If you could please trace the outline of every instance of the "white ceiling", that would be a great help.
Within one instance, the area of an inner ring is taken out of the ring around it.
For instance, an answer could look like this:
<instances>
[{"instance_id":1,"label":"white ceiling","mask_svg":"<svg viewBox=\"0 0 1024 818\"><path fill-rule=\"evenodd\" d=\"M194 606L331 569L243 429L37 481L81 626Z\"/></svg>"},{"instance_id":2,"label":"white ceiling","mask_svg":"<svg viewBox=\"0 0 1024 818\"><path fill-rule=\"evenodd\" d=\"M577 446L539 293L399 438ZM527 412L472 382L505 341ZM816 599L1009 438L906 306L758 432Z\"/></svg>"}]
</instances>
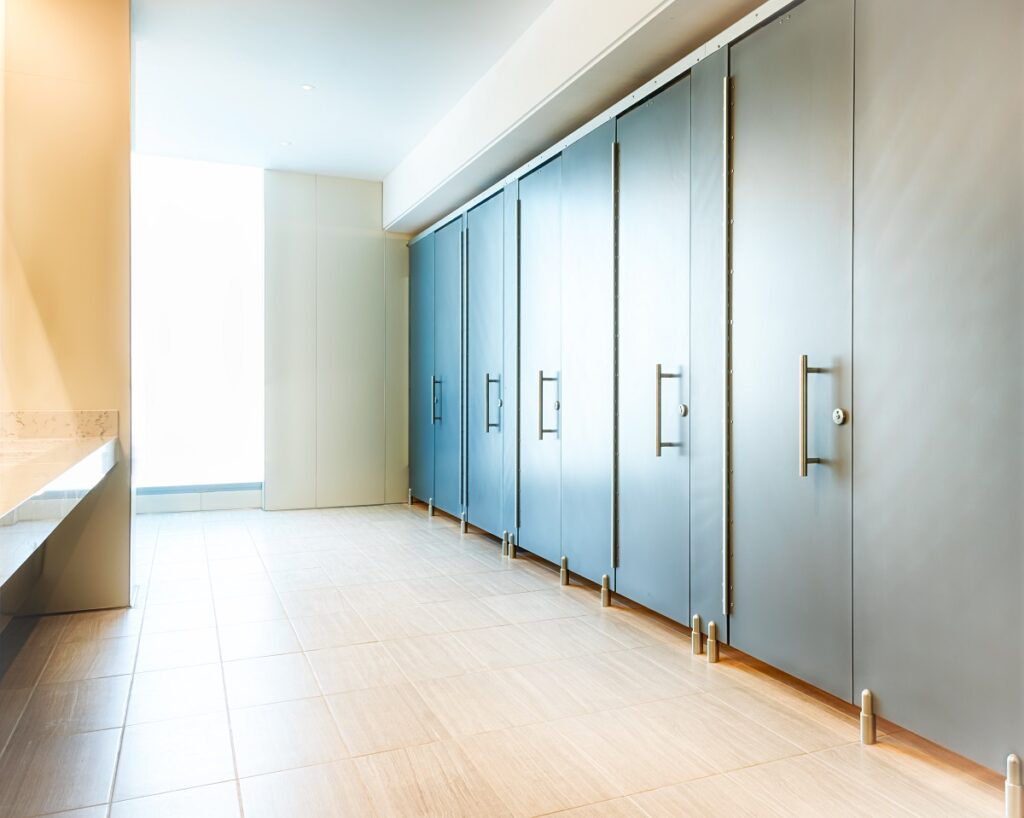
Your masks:
<instances>
[{"instance_id":1,"label":"white ceiling","mask_svg":"<svg viewBox=\"0 0 1024 818\"><path fill-rule=\"evenodd\" d=\"M143 153L378 180L383 178L531 24L553 0L133 0L134 148ZM314 84L315 91L303 91L302 84Z\"/></svg>"}]
</instances>

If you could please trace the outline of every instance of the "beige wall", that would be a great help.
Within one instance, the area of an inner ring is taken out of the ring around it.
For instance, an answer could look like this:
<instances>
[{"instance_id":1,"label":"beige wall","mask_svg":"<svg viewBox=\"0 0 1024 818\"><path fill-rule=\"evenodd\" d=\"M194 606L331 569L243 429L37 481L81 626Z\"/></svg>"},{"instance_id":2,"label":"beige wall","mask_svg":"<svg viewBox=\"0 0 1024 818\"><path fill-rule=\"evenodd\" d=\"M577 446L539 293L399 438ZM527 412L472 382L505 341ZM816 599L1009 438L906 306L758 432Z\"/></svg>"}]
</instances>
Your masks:
<instances>
[{"instance_id":1,"label":"beige wall","mask_svg":"<svg viewBox=\"0 0 1024 818\"><path fill-rule=\"evenodd\" d=\"M121 462L94 494L81 504L47 543L42 576L29 587L27 606L44 611L125 605L129 597L130 492L129 487L129 241L130 43L129 0L6 0L3 88L3 242L0 273L0 409L117 409L120 414Z\"/></svg>"},{"instance_id":2,"label":"beige wall","mask_svg":"<svg viewBox=\"0 0 1024 818\"><path fill-rule=\"evenodd\" d=\"M407 432L407 237L384 233L381 224L381 183L271 171L265 176L266 294L266 415L265 508L274 509L364 505L404 501L408 483Z\"/></svg>"}]
</instances>

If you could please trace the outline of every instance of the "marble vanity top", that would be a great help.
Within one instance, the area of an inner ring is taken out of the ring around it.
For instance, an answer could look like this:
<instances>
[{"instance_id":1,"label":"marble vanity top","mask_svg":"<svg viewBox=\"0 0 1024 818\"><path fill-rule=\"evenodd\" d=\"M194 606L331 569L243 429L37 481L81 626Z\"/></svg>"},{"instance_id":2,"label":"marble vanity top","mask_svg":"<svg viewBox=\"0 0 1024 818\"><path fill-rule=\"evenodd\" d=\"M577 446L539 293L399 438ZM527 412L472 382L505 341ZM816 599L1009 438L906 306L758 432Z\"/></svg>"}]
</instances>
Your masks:
<instances>
[{"instance_id":1,"label":"marble vanity top","mask_svg":"<svg viewBox=\"0 0 1024 818\"><path fill-rule=\"evenodd\" d=\"M1 412L0 417L0 585L7 581L31 556L89 491L95 487L117 462L117 412Z\"/></svg>"}]
</instances>

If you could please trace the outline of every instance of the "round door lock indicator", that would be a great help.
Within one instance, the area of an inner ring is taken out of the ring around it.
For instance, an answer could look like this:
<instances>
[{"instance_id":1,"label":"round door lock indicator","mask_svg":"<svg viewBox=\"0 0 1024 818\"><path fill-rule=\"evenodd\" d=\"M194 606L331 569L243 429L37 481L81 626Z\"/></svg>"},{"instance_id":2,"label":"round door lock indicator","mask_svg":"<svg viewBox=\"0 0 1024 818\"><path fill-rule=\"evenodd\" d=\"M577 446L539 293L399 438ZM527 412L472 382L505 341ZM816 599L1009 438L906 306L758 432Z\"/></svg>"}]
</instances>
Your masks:
<instances>
[{"instance_id":1,"label":"round door lock indicator","mask_svg":"<svg viewBox=\"0 0 1024 818\"><path fill-rule=\"evenodd\" d=\"M833 412L832 419L835 425L842 425L846 422L847 414L845 410L841 408L836 408Z\"/></svg>"},{"instance_id":2,"label":"round door lock indicator","mask_svg":"<svg viewBox=\"0 0 1024 818\"><path fill-rule=\"evenodd\" d=\"M688 406L684 404L679 404L679 413L681 417L688 417Z\"/></svg>"},{"instance_id":3,"label":"round door lock indicator","mask_svg":"<svg viewBox=\"0 0 1024 818\"><path fill-rule=\"evenodd\" d=\"M556 411L560 410L560 401L555 400L554 404L554 408Z\"/></svg>"}]
</instances>

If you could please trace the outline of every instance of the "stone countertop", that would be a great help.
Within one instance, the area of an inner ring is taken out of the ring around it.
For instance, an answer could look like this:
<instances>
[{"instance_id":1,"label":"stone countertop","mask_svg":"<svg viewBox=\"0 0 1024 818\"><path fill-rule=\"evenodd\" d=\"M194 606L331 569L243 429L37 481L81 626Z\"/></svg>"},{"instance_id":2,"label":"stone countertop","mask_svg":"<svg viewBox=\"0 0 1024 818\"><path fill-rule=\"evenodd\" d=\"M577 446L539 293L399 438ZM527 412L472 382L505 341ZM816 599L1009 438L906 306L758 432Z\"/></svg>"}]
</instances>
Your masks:
<instances>
[{"instance_id":1,"label":"stone countertop","mask_svg":"<svg viewBox=\"0 0 1024 818\"><path fill-rule=\"evenodd\" d=\"M0 585L6 582L33 554L71 511L106 475L116 464L118 456L116 412L2 412L0 416Z\"/></svg>"}]
</instances>

